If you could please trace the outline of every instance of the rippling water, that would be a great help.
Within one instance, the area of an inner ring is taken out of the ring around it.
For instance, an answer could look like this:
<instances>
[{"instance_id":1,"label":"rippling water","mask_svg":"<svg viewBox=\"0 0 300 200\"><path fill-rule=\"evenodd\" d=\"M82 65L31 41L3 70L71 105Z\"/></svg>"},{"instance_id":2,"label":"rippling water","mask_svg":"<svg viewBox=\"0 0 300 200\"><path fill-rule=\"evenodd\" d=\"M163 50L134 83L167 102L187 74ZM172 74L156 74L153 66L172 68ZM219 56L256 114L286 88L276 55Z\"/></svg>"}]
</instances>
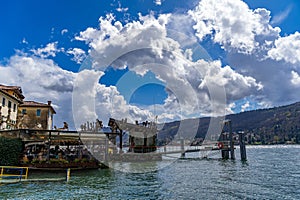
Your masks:
<instances>
[{"instance_id":1,"label":"rippling water","mask_svg":"<svg viewBox=\"0 0 300 200\"><path fill-rule=\"evenodd\" d=\"M237 160L233 161L229 160L225 161L218 159L192 159L178 160L172 164L160 170L144 173L125 173L111 169L80 172L73 172L69 182L27 183L21 183L5 185L0 186L0 199L300 199L300 146L295 145L293 146L263 146L247 147L248 162L241 162L239 159L239 150L236 151ZM65 176L65 173L53 174L42 174L34 173L28 178L35 177L60 177ZM164 165L163 161L155 164L158 165Z\"/></svg>"}]
</instances>

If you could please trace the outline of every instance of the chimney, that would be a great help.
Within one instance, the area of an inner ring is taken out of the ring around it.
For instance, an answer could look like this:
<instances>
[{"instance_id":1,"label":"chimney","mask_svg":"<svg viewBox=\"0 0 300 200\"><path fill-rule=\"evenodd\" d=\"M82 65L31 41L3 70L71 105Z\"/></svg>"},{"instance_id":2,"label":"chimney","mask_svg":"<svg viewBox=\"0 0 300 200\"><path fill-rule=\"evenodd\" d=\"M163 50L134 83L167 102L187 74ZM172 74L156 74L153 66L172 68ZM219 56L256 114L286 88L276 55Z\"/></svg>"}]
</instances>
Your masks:
<instances>
[{"instance_id":1,"label":"chimney","mask_svg":"<svg viewBox=\"0 0 300 200\"><path fill-rule=\"evenodd\" d=\"M48 101L48 105L50 106L51 105L51 101Z\"/></svg>"}]
</instances>

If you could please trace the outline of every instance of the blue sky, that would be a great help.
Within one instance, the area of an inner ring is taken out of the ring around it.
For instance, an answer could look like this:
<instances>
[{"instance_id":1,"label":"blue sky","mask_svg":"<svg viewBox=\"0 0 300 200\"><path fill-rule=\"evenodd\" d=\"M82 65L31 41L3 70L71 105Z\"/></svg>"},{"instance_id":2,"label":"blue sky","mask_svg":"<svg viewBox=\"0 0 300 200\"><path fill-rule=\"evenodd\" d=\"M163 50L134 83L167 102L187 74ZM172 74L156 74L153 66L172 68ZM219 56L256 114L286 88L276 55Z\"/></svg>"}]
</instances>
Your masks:
<instances>
[{"instance_id":1,"label":"blue sky","mask_svg":"<svg viewBox=\"0 0 300 200\"><path fill-rule=\"evenodd\" d=\"M272 0L268 1L258 0L233 1L191 0L182 1L166 0L142 0L120 1L91 0L87 1L40 1L36 0L24 1L12 1L1 1L0 12L0 25L1 29L0 42L0 83L18 85L22 87L27 100L47 101L51 99L58 110L58 121L65 119L72 121L74 108L69 104L75 98L72 90L80 73L86 77L85 81L96 80L95 84L86 82L81 84L93 87L89 92L93 93L95 100L95 108L83 104L81 112L87 112L85 120L92 118L104 118L113 116L116 111L106 110L102 107L112 107L119 110L127 110L119 116L143 119L160 114L162 121L226 113L231 113L286 104L299 101L300 73L299 45L300 17L300 2L296 0ZM115 56L119 55L108 64L103 61L107 58ZM214 91L224 90L224 94L218 94L213 100ZM87 56L92 60L88 67L84 66ZM217 111L209 107L216 104ZM89 74L84 69L94 71ZM154 106L157 113L153 113ZM137 39L146 40L141 42ZM221 110L225 112L216 113Z\"/></svg>"}]
</instances>

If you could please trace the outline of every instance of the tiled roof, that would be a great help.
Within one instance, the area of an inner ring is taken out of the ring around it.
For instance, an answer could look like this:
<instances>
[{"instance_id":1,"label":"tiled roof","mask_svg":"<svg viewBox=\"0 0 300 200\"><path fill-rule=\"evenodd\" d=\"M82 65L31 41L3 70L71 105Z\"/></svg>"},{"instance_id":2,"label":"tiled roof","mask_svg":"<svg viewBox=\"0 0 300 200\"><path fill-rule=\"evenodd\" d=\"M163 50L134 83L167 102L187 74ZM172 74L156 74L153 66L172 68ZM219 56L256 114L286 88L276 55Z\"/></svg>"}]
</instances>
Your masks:
<instances>
[{"instance_id":1,"label":"tiled roof","mask_svg":"<svg viewBox=\"0 0 300 200\"><path fill-rule=\"evenodd\" d=\"M21 107L50 107L52 110L55 115L56 113L54 109L51 105L43 103L32 101L23 101L23 103L18 106Z\"/></svg>"},{"instance_id":2,"label":"tiled roof","mask_svg":"<svg viewBox=\"0 0 300 200\"><path fill-rule=\"evenodd\" d=\"M25 98L22 93L22 90L20 86L8 86L0 84L0 90L4 91L9 90L13 90L19 97L19 98L23 99Z\"/></svg>"},{"instance_id":3,"label":"tiled roof","mask_svg":"<svg viewBox=\"0 0 300 200\"><path fill-rule=\"evenodd\" d=\"M13 90L18 90L22 88L18 86L8 86L0 84L0 89Z\"/></svg>"},{"instance_id":4,"label":"tiled roof","mask_svg":"<svg viewBox=\"0 0 300 200\"><path fill-rule=\"evenodd\" d=\"M43 108L43 106L47 107L50 105L43 103L32 101L23 101L23 104L21 105L28 106L42 106Z\"/></svg>"},{"instance_id":5,"label":"tiled roof","mask_svg":"<svg viewBox=\"0 0 300 200\"><path fill-rule=\"evenodd\" d=\"M4 94L5 95L10 97L11 98L16 100L17 102L22 103L22 100L10 94L5 90L0 89L0 93Z\"/></svg>"}]
</instances>

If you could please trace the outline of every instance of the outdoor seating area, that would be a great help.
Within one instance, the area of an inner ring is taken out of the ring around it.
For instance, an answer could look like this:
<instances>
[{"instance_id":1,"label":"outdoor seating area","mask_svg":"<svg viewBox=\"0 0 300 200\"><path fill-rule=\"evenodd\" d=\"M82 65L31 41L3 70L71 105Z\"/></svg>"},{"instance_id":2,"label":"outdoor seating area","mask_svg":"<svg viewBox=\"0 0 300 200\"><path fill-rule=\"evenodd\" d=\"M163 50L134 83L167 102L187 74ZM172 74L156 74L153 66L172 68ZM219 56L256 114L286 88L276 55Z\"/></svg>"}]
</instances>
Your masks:
<instances>
[{"instance_id":1,"label":"outdoor seating area","mask_svg":"<svg viewBox=\"0 0 300 200\"><path fill-rule=\"evenodd\" d=\"M69 146L53 145L48 148L48 145L42 144L36 143L38 144L32 144L26 145L23 154L22 162L23 166L39 167L46 168L69 166L74 167L86 167L88 163L91 166L98 167L98 161L95 159L93 157L88 150L81 145L79 146Z\"/></svg>"}]
</instances>

